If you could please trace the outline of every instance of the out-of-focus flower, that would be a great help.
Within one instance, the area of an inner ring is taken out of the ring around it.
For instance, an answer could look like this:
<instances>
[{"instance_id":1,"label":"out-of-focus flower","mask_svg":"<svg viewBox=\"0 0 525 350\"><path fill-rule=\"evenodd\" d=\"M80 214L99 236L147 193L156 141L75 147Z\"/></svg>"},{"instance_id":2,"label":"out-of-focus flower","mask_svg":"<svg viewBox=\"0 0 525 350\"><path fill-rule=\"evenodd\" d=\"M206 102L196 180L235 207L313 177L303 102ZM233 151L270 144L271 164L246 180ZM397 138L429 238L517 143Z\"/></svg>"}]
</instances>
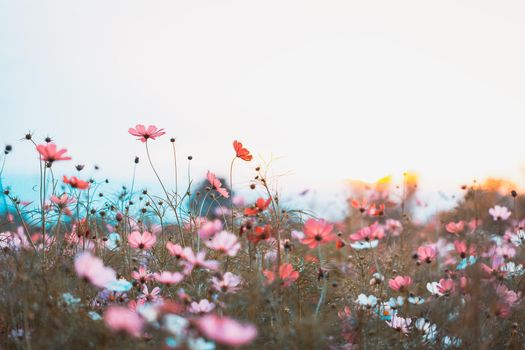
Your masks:
<instances>
[{"instance_id":1,"label":"out-of-focus flower","mask_svg":"<svg viewBox=\"0 0 525 350\"><path fill-rule=\"evenodd\" d=\"M384 233L384 229L380 226L378 222L375 222L369 226L364 227L355 233L352 234L348 237L353 241L363 241L370 242L376 240L382 239L385 235Z\"/></svg>"},{"instance_id":2,"label":"out-of-focus flower","mask_svg":"<svg viewBox=\"0 0 525 350\"><path fill-rule=\"evenodd\" d=\"M458 221L460 222L449 222L445 227L447 231L448 232L453 234L458 235L464 230L464 225L465 225L463 221Z\"/></svg>"},{"instance_id":3,"label":"out-of-focus flower","mask_svg":"<svg viewBox=\"0 0 525 350\"><path fill-rule=\"evenodd\" d=\"M236 153L236 157L239 158L240 158L245 161L251 161L253 158L253 156L251 155L249 150L244 147L242 143L236 140L234 141L233 142L233 146Z\"/></svg>"},{"instance_id":4,"label":"out-of-focus flower","mask_svg":"<svg viewBox=\"0 0 525 350\"><path fill-rule=\"evenodd\" d=\"M184 269L183 273L187 275L191 273L195 267L200 267L211 270L218 270L219 266L218 261L214 260L205 260L206 253L203 251L198 252L196 255L190 247L187 247L183 249L184 260L180 263L184 265Z\"/></svg>"},{"instance_id":5,"label":"out-of-focus flower","mask_svg":"<svg viewBox=\"0 0 525 350\"><path fill-rule=\"evenodd\" d=\"M456 240L455 242L454 240L454 246L458 254L463 258L467 257L467 255L471 256L475 254L476 250L474 245L467 246L467 243L464 241L460 241Z\"/></svg>"},{"instance_id":6,"label":"out-of-focus flower","mask_svg":"<svg viewBox=\"0 0 525 350\"><path fill-rule=\"evenodd\" d=\"M443 279L442 277L436 287L437 287L438 292L442 295L448 295L453 292L455 288L455 284L453 280L449 279Z\"/></svg>"},{"instance_id":7,"label":"out-of-focus flower","mask_svg":"<svg viewBox=\"0 0 525 350\"><path fill-rule=\"evenodd\" d=\"M294 270L292 264L288 263L284 263L279 268L279 276L283 286L288 288L293 282L299 278L299 272ZM275 279L275 274L273 271L265 270L263 273L267 279L268 283L273 283Z\"/></svg>"},{"instance_id":8,"label":"out-of-focus flower","mask_svg":"<svg viewBox=\"0 0 525 350\"><path fill-rule=\"evenodd\" d=\"M223 345L237 347L251 343L257 337L257 331L256 327L250 324L242 324L235 320L225 317L221 317L214 314L210 314L202 317L195 322L198 330L207 338Z\"/></svg>"},{"instance_id":9,"label":"out-of-focus flower","mask_svg":"<svg viewBox=\"0 0 525 350\"><path fill-rule=\"evenodd\" d=\"M132 271L131 273L131 277L141 284L144 284L149 281L153 278L152 274L148 272L148 271L145 266L140 266L137 271Z\"/></svg>"},{"instance_id":10,"label":"out-of-focus flower","mask_svg":"<svg viewBox=\"0 0 525 350\"><path fill-rule=\"evenodd\" d=\"M392 290L397 291L403 291L407 289L412 283L412 278L409 276L396 276L396 277L389 280L389 286Z\"/></svg>"},{"instance_id":11,"label":"out-of-focus flower","mask_svg":"<svg viewBox=\"0 0 525 350\"><path fill-rule=\"evenodd\" d=\"M237 236L233 234L226 231L223 231L213 236L211 240L205 242L205 245L209 248L223 253L233 258L238 252L241 247L241 243L237 241Z\"/></svg>"},{"instance_id":12,"label":"out-of-focus flower","mask_svg":"<svg viewBox=\"0 0 525 350\"><path fill-rule=\"evenodd\" d=\"M198 233L201 239L206 240L208 239L217 233L221 231L222 231L223 227L222 221L218 219L216 219L212 221L208 221L202 224L198 231Z\"/></svg>"},{"instance_id":13,"label":"out-of-focus flower","mask_svg":"<svg viewBox=\"0 0 525 350\"><path fill-rule=\"evenodd\" d=\"M271 202L271 198L266 199L262 198L258 198L255 203L253 207L247 208L244 209L244 215L247 216L255 216L260 213L264 211L269 206Z\"/></svg>"},{"instance_id":14,"label":"out-of-focus flower","mask_svg":"<svg viewBox=\"0 0 525 350\"><path fill-rule=\"evenodd\" d=\"M388 232L393 236L399 236L401 233L403 229L403 227L400 221L393 219L387 219L385 223L385 227Z\"/></svg>"},{"instance_id":15,"label":"out-of-focus flower","mask_svg":"<svg viewBox=\"0 0 525 350\"><path fill-rule=\"evenodd\" d=\"M159 273L154 274L154 278L159 282L163 284L170 285L176 284L180 282L184 279L184 275L179 272L175 272L163 271Z\"/></svg>"},{"instance_id":16,"label":"out-of-focus flower","mask_svg":"<svg viewBox=\"0 0 525 350\"><path fill-rule=\"evenodd\" d=\"M370 309L376 305L377 303L377 298L373 295L366 296L365 294L359 294L357 299L356 302L359 305L368 309Z\"/></svg>"},{"instance_id":17,"label":"out-of-focus flower","mask_svg":"<svg viewBox=\"0 0 525 350\"><path fill-rule=\"evenodd\" d=\"M138 231L133 231L128 238L128 243L131 247L135 249L148 250L152 248L155 244L157 239L155 235L145 230L142 234Z\"/></svg>"},{"instance_id":18,"label":"out-of-focus flower","mask_svg":"<svg viewBox=\"0 0 525 350\"><path fill-rule=\"evenodd\" d=\"M437 254L435 250L431 247L427 246L420 246L417 251L417 256L419 260L420 261L424 261L427 263L431 263L435 258Z\"/></svg>"},{"instance_id":19,"label":"out-of-focus flower","mask_svg":"<svg viewBox=\"0 0 525 350\"><path fill-rule=\"evenodd\" d=\"M320 244L329 242L334 240L338 237L332 232L333 228L333 225L328 223L322 219L318 220L312 219L308 219L304 226L304 230L305 238L301 242L304 244L308 245L309 248L316 248Z\"/></svg>"},{"instance_id":20,"label":"out-of-focus flower","mask_svg":"<svg viewBox=\"0 0 525 350\"><path fill-rule=\"evenodd\" d=\"M212 286L217 291L225 293L234 293L239 290L241 285L242 281L241 277L234 274L230 272L226 272L221 278L214 276L211 278Z\"/></svg>"},{"instance_id":21,"label":"out-of-focus flower","mask_svg":"<svg viewBox=\"0 0 525 350\"><path fill-rule=\"evenodd\" d=\"M129 128L128 131L131 135L138 137L137 140L139 140L144 143L149 139L155 140L156 138L161 136L165 134L164 129L159 129L154 125L150 125L146 128L144 125L138 124L133 128Z\"/></svg>"},{"instance_id":22,"label":"out-of-focus flower","mask_svg":"<svg viewBox=\"0 0 525 350\"><path fill-rule=\"evenodd\" d=\"M62 149L58 150L56 144L51 142L49 143L36 146L37 151L39 152L42 160L49 163L53 163L55 161L67 160L71 160L73 158L64 156L68 149Z\"/></svg>"},{"instance_id":23,"label":"out-of-focus flower","mask_svg":"<svg viewBox=\"0 0 525 350\"><path fill-rule=\"evenodd\" d=\"M68 179L66 176L63 176L63 183L68 184L73 188L79 189L82 190L89 188L90 184L89 182L78 179L76 176L73 176Z\"/></svg>"},{"instance_id":24,"label":"out-of-focus flower","mask_svg":"<svg viewBox=\"0 0 525 350\"><path fill-rule=\"evenodd\" d=\"M406 334L410 332L410 329L412 321L410 318L405 318L394 315L390 321L386 321L387 325L399 332Z\"/></svg>"},{"instance_id":25,"label":"out-of-focus flower","mask_svg":"<svg viewBox=\"0 0 525 350\"><path fill-rule=\"evenodd\" d=\"M221 181L217 178L215 174L209 171L208 170L207 177L207 178L211 186L220 194L225 198L229 198L229 194L227 190L226 189L222 187L222 185Z\"/></svg>"},{"instance_id":26,"label":"out-of-focus flower","mask_svg":"<svg viewBox=\"0 0 525 350\"><path fill-rule=\"evenodd\" d=\"M215 309L215 304L211 302L206 299L201 299L198 303L194 301L195 302L192 302L188 310L189 312L199 314L204 313L208 313Z\"/></svg>"},{"instance_id":27,"label":"out-of-focus flower","mask_svg":"<svg viewBox=\"0 0 525 350\"><path fill-rule=\"evenodd\" d=\"M74 263L75 269L77 274L79 278L83 279L92 284L100 288L104 288L111 282L116 281L116 273L112 268L104 266L102 260L88 252L84 252L76 257Z\"/></svg>"},{"instance_id":28,"label":"out-of-focus flower","mask_svg":"<svg viewBox=\"0 0 525 350\"><path fill-rule=\"evenodd\" d=\"M167 242L166 247L170 255L176 258L177 259L185 259L184 250L179 244L174 244L171 242Z\"/></svg>"},{"instance_id":29,"label":"out-of-focus flower","mask_svg":"<svg viewBox=\"0 0 525 350\"><path fill-rule=\"evenodd\" d=\"M153 288L151 292L149 291L148 287L145 283L142 288L142 294L139 295L139 298L144 300L148 302L154 302L160 299L160 293L161 291L159 287L157 287Z\"/></svg>"},{"instance_id":30,"label":"out-of-focus flower","mask_svg":"<svg viewBox=\"0 0 525 350\"><path fill-rule=\"evenodd\" d=\"M489 209L489 213L493 218L494 221L502 221L506 220L510 217L511 213L507 208L503 206L495 205L494 207Z\"/></svg>"},{"instance_id":31,"label":"out-of-focus flower","mask_svg":"<svg viewBox=\"0 0 525 350\"><path fill-rule=\"evenodd\" d=\"M134 337L140 337L144 326L144 322L142 318L136 313L132 311L125 307L119 306L110 306L104 313L104 321L107 327L116 332L124 331Z\"/></svg>"}]
</instances>

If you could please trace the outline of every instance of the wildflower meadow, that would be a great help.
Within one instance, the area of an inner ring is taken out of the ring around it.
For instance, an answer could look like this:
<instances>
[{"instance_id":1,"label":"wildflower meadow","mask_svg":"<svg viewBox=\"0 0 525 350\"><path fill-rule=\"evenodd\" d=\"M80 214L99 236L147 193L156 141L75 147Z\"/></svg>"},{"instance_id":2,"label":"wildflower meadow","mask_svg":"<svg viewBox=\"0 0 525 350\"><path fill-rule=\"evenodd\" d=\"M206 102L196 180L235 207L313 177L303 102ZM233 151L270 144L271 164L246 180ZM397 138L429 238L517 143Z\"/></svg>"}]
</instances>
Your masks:
<instances>
[{"instance_id":1,"label":"wildflower meadow","mask_svg":"<svg viewBox=\"0 0 525 350\"><path fill-rule=\"evenodd\" d=\"M462 195L452 208L428 216L425 220L413 220L414 211L418 210L416 177L405 174L398 185L389 179L355 189L348 199L347 215L339 221L330 221L302 208L294 208L281 202L264 169L251 152L258 147L248 140L224 140L232 144L228 178L217 177L213 169L181 181L186 175L177 156L178 141L154 125L137 125L128 129L129 141L143 144L143 153L134 158L129 155L134 166L145 166L157 178L160 191L155 193L130 180L118 193L107 193L104 189L109 180L99 176L89 176L58 140L42 139L28 132L22 143L4 148L0 177L3 185L3 209L0 218L0 347L5 349L189 349L189 350L251 348L251 349L523 349L525 308L521 298L524 291L525 199L504 181L475 182L462 186ZM1 175L16 155L16 147L34 148L35 160L39 162L40 183L31 184L38 195L36 200L27 202L9 187L10 179ZM161 178L152 160L149 147L153 142L172 150L173 178ZM250 167L253 175L241 196L235 187L236 167ZM54 171L54 164L68 162L70 171L63 174Z\"/></svg>"}]
</instances>

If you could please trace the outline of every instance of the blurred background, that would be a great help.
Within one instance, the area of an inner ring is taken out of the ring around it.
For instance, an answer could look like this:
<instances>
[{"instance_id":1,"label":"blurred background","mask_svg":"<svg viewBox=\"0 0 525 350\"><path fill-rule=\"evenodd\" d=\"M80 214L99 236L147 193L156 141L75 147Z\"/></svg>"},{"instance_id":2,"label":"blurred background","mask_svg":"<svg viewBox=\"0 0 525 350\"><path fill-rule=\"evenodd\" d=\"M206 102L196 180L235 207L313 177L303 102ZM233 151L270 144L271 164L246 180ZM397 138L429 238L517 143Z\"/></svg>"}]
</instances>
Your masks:
<instances>
[{"instance_id":1,"label":"blurred background","mask_svg":"<svg viewBox=\"0 0 525 350\"><path fill-rule=\"evenodd\" d=\"M459 185L489 176L505 177L523 186L525 151L523 136L525 129L525 3L520 1L442 1L434 3L415 1L168 1L0 1L0 141L14 146L3 175L3 183L29 199L35 190L27 184L38 176L37 153L29 143L18 141L29 131L39 140L50 135L60 147L67 148L74 161L55 164L57 174L74 175L74 164L86 164L88 177L96 163L100 168L98 178L110 178L114 186L131 183L134 156L141 157L136 180L145 186L154 184L154 175L146 163L144 146L126 132L137 123L153 124L166 129L167 135L150 144L153 158L162 176L171 180L173 167L169 137L176 137L181 173L187 174L187 155L192 155L191 175L201 179L209 169L221 176L228 176L234 138L240 140L256 155L253 163L237 163L233 185L239 189L247 188L254 166L270 164L275 186L292 199L307 188L311 190L302 196L306 205L338 213L345 198L349 179L371 182L389 174L398 182L404 171L415 171L433 209L459 190Z\"/></svg>"}]
</instances>

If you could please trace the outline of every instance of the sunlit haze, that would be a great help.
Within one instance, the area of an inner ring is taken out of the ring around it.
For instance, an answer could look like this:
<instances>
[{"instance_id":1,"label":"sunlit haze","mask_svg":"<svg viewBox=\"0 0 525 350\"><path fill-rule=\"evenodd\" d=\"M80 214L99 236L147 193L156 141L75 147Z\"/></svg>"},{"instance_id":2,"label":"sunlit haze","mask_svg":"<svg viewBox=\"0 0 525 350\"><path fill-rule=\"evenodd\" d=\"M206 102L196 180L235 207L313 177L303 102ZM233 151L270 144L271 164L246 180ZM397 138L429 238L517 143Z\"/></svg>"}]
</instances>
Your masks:
<instances>
[{"instance_id":1,"label":"sunlit haze","mask_svg":"<svg viewBox=\"0 0 525 350\"><path fill-rule=\"evenodd\" d=\"M239 165L234 183L246 186L253 166L275 158L271 169L290 190L334 188L350 178L372 181L389 174L399 177L405 170L417 171L424 186L433 190L455 188L462 183L486 176L505 176L523 185L525 152L522 134L525 129L525 21L525 3L518 1L442 1L433 3L418 1L92 1L1 1L0 6L0 141L13 146L16 157L9 159L4 177L35 174L38 169L36 151L27 143L18 142L27 130L42 138L49 135L75 158L71 162L57 165L57 173L73 173L73 164L100 165L102 174L120 183L130 182L135 154L143 158L137 173L138 180L148 184L155 180L145 161L145 147L126 132L137 123L153 124L166 129L168 135L151 144L154 159L163 176L170 179L173 166L169 137L175 137L182 173L186 172L186 155L193 155L191 175L201 178L208 169L227 177L233 152L231 142L237 138L254 152L256 163Z\"/></svg>"}]
</instances>

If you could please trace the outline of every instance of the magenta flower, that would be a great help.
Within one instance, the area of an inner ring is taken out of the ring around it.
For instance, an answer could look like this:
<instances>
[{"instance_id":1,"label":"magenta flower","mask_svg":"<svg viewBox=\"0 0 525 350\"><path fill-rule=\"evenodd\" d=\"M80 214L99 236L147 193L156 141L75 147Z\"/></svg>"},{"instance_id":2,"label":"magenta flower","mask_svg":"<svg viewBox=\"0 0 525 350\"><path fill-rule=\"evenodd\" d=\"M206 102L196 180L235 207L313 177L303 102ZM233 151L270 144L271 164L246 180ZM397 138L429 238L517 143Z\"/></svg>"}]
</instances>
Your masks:
<instances>
[{"instance_id":1,"label":"magenta flower","mask_svg":"<svg viewBox=\"0 0 525 350\"><path fill-rule=\"evenodd\" d=\"M179 272L172 272L164 271L159 274L160 273L156 273L154 276L157 281L163 284L171 285L176 284L180 282L184 279L184 275Z\"/></svg>"},{"instance_id":2,"label":"magenta flower","mask_svg":"<svg viewBox=\"0 0 525 350\"><path fill-rule=\"evenodd\" d=\"M104 321L107 327L113 331L118 332L122 331L127 333L136 338L140 337L144 326L144 322L142 318L136 313L132 311L126 307L118 306L111 306L107 308L104 314Z\"/></svg>"},{"instance_id":3,"label":"magenta flower","mask_svg":"<svg viewBox=\"0 0 525 350\"><path fill-rule=\"evenodd\" d=\"M435 250L431 247L427 246L420 246L417 251L417 256L419 261L424 261L427 263L431 263L435 258L437 254Z\"/></svg>"},{"instance_id":4,"label":"magenta flower","mask_svg":"<svg viewBox=\"0 0 525 350\"><path fill-rule=\"evenodd\" d=\"M206 299L201 299L198 303L194 301L190 304L188 311L192 313L198 314L202 314L211 312L215 308L215 304L210 302Z\"/></svg>"},{"instance_id":5,"label":"magenta flower","mask_svg":"<svg viewBox=\"0 0 525 350\"><path fill-rule=\"evenodd\" d=\"M489 214L493 217L494 221L502 221L506 220L510 217L511 213L506 207L497 205L496 206L490 209L489 210Z\"/></svg>"},{"instance_id":6,"label":"magenta flower","mask_svg":"<svg viewBox=\"0 0 525 350\"><path fill-rule=\"evenodd\" d=\"M226 272L221 278L215 276L211 278L212 286L217 291L225 293L234 293L239 290L241 285L242 281L241 277L234 274L230 272Z\"/></svg>"},{"instance_id":7,"label":"magenta flower","mask_svg":"<svg viewBox=\"0 0 525 350\"><path fill-rule=\"evenodd\" d=\"M135 249L148 250L152 248L156 242L156 236L148 231L144 231L142 234L137 231L133 231L128 238L128 242L131 247Z\"/></svg>"},{"instance_id":8,"label":"magenta flower","mask_svg":"<svg viewBox=\"0 0 525 350\"><path fill-rule=\"evenodd\" d=\"M168 250L169 254L177 259L185 258L183 249L180 245L176 244L174 244L171 242L167 242L166 247Z\"/></svg>"},{"instance_id":9,"label":"magenta flower","mask_svg":"<svg viewBox=\"0 0 525 350\"><path fill-rule=\"evenodd\" d=\"M396 277L389 280L389 286L392 290L397 291L402 291L407 289L412 283L412 278L409 276L396 276Z\"/></svg>"},{"instance_id":10,"label":"magenta flower","mask_svg":"<svg viewBox=\"0 0 525 350\"><path fill-rule=\"evenodd\" d=\"M220 194L225 198L229 198L229 194L227 190L226 189L222 187L222 184L220 180L218 180L215 174L209 171L208 170L207 177L207 178L211 186Z\"/></svg>"},{"instance_id":11,"label":"magenta flower","mask_svg":"<svg viewBox=\"0 0 525 350\"><path fill-rule=\"evenodd\" d=\"M225 317L221 317L214 314L210 314L202 317L195 322L198 330L207 338L223 345L237 347L248 344L254 340L257 335L257 331L256 327L250 324L242 324L235 320Z\"/></svg>"},{"instance_id":12,"label":"magenta flower","mask_svg":"<svg viewBox=\"0 0 525 350\"><path fill-rule=\"evenodd\" d=\"M332 233L333 225L328 223L322 219L318 220L312 219L308 219L305 224L303 229L305 236L301 241L301 243L308 245L309 248L316 248L320 244L329 242L334 240L338 237Z\"/></svg>"},{"instance_id":13,"label":"magenta flower","mask_svg":"<svg viewBox=\"0 0 525 350\"><path fill-rule=\"evenodd\" d=\"M349 238L354 241L364 241L368 242L381 239L385 236L384 229L380 226L378 222L375 222L369 226L364 227L355 233L350 235Z\"/></svg>"},{"instance_id":14,"label":"magenta flower","mask_svg":"<svg viewBox=\"0 0 525 350\"><path fill-rule=\"evenodd\" d=\"M165 134L164 129L159 129L155 126L154 125L150 125L146 128L144 125L138 124L133 128L129 128L128 131L131 135L136 136L137 136L140 141L144 143L149 139L155 140L156 138L161 136Z\"/></svg>"},{"instance_id":15,"label":"magenta flower","mask_svg":"<svg viewBox=\"0 0 525 350\"><path fill-rule=\"evenodd\" d=\"M102 260L88 252L84 252L76 257L74 262L75 270L79 278L83 279L88 282L100 288L104 288L111 282L116 281L116 273L112 268L104 266Z\"/></svg>"},{"instance_id":16,"label":"magenta flower","mask_svg":"<svg viewBox=\"0 0 525 350\"><path fill-rule=\"evenodd\" d=\"M222 221L218 219L214 219L216 220L206 222L202 225L198 231L198 233L201 239L206 240L208 239L217 233L221 231L222 231L223 227Z\"/></svg>"},{"instance_id":17,"label":"magenta flower","mask_svg":"<svg viewBox=\"0 0 525 350\"><path fill-rule=\"evenodd\" d=\"M453 280L451 279L445 279L441 278L437 286L437 290L443 295L448 295L452 292L453 292L455 288L455 284Z\"/></svg>"},{"instance_id":18,"label":"magenta flower","mask_svg":"<svg viewBox=\"0 0 525 350\"><path fill-rule=\"evenodd\" d=\"M138 271L132 271L131 276L134 279L141 284L143 284L151 280L152 279L152 275L149 273L145 267L141 266L142 267L139 267Z\"/></svg>"},{"instance_id":19,"label":"magenta flower","mask_svg":"<svg viewBox=\"0 0 525 350\"><path fill-rule=\"evenodd\" d=\"M226 231L222 231L214 236L210 241L206 241L205 244L208 248L212 249L225 254L233 258L238 252L242 245L237 241L237 236L233 234Z\"/></svg>"},{"instance_id":20,"label":"magenta flower","mask_svg":"<svg viewBox=\"0 0 525 350\"><path fill-rule=\"evenodd\" d=\"M67 149L63 149L57 150L57 146L53 143L49 143L45 144L42 144L35 147L40 154L41 160L45 161L49 163L53 163L54 161L67 160L71 160L71 156L70 158L63 155L67 152Z\"/></svg>"},{"instance_id":21,"label":"magenta flower","mask_svg":"<svg viewBox=\"0 0 525 350\"><path fill-rule=\"evenodd\" d=\"M218 270L219 266L219 262L215 260L205 260L206 253L203 251L201 251L195 255L194 251L190 247L186 247L183 251L185 260L180 263L184 265L184 269L183 273L186 275L190 274L195 267L200 267L211 270Z\"/></svg>"}]
</instances>

